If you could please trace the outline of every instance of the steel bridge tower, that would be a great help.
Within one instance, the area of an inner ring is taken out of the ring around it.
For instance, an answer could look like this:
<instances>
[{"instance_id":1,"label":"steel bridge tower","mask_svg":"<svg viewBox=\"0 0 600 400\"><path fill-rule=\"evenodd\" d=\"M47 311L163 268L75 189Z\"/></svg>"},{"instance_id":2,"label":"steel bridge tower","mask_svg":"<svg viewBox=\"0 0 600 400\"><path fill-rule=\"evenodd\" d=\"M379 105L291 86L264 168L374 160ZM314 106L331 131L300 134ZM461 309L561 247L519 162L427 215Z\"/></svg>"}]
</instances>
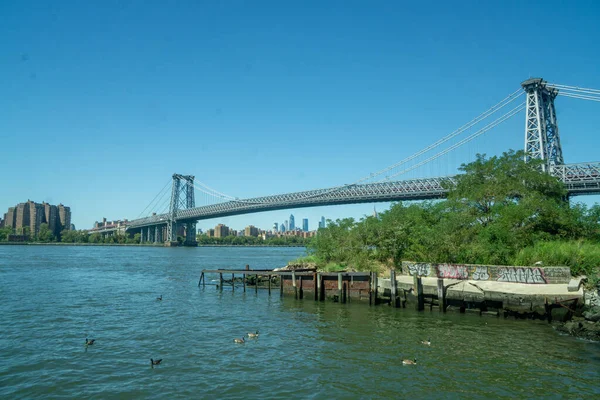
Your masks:
<instances>
[{"instance_id":1,"label":"steel bridge tower","mask_svg":"<svg viewBox=\"0 0 600 400\"><path fill-rule=\"evenodd\" d=\"M542 171L550 171L552 167L564 164L555 110L554 101L558 93L558 89L548 87L546 82L540 78L534 78L524 81L521 85L527 94L526 105L525 142L525 161L536 159L543 160Z\"/></svg>"},{"instance_id":2,"label":"steel bridge tower","mask_svg":"<svg viewBox=\"0 0 600 400\"><path fill-rule=\"evenodd\" d=\"M167 241L172 243L177 241L177 230L178 226L176 219L178 210L183 209L195 208L194 185L194 175L189 175L172 174L173 181L167 228ZM186 222L185 225L186 232L185 245L192 246L196 244L196 222ZM186 181L183 186L181 180Z\"/></svg>"}]
</instances>

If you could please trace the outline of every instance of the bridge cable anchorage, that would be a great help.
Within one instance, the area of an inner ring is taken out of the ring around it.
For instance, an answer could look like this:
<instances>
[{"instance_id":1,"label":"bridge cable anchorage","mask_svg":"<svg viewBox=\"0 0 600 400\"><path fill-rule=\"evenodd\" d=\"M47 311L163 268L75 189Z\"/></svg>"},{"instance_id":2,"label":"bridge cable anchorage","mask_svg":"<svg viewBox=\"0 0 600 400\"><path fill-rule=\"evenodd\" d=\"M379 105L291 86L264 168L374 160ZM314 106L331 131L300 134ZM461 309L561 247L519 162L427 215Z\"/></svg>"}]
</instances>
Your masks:
<instances>
[{"instance_id":1,"label":"bridge cable anchorage","mask_svg":"<svg viewBox=\"0 0 600 400\"><path fill-rule=\"evenodd\" d=\"M146 211L155 201L162 192L168 187L171 182L169 179L166 184L157 194L154 198L144 209L137 217L136 219L139 219ZM164 193L163 196L164 198Z\"/></svg>"},{"instance_id":2,"label":"bridge cable anchorage","mask_svg":"<svg viewBox=\"0 0 600 400\"><path fill-rule=\"evenodd\" d=\"M408 162L421 155L437 147L462 133L506 106L524 94L521 88L519 88L508 96L495 105L466 124L437 141L416 153L392 165L370 175L355 182L354 184L358 184L367 180L372 179L388 171Z\"/></svg>"},{"instance_id":3,"label":"bridge cable anchorage","mask_svg":"<svg viewBox=\"0 0 600 400\"><path fill-rule=\"evenodd\" d=\"M520 105L514 108L507 113L492 122L474 133L440 152L410 167L384 178L379 180L378 183L391 180L390 179L411 171L438 158L463 145L492 129L503 122L517 114L525 108L525 103L521 103Z\"/></svg>"}]
</instances>

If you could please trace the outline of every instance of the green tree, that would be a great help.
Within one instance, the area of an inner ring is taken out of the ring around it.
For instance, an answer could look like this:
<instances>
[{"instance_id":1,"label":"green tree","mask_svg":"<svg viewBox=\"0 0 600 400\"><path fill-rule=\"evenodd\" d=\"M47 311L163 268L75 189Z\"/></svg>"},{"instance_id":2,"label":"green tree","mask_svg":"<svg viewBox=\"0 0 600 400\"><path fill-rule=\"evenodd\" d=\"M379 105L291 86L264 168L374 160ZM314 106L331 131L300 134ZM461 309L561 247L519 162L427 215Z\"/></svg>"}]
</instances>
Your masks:
<instances>
[{"instance_id":1,"label":"green tree","mask_svg":"<svg viewBox=\"0 0 600 400\"><path fill-rule=\"evenodd\" d=\"M50 242L55 240L54 236L50 230L48 224L44 223L43 222L40 226L38 234L37 240L41 242Z\"/></svg>"}]
</instances>

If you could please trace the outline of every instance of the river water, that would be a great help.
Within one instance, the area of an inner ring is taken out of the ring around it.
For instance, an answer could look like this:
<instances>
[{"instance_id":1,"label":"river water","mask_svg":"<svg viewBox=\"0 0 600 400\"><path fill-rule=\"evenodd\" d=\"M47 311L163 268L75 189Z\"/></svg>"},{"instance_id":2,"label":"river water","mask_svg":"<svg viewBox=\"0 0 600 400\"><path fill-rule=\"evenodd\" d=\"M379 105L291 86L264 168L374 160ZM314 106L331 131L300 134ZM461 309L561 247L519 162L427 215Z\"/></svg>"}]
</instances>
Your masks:
<instances>
[{"instance_id":1,"label":"river water","mask_svg":"<svg viewBox=\"0 0 600 400\"><path fill-rule=\"evenodd\" d=\"M213 287L197 288L197 282L202 268L276 268L304 253L302 248L211 247L185 248L24 246L0 246L0 398L14 399L53 398L210 398L423 398L597 398L600 393L600 345L560 335L544 322L518 321L449 313L444 314L351 303L347 304L280 298L277 290L269 297L267 291L217 290ZM247 340L245 344L233 344L233 339L259 329L260 338ZM402 366L402 358L417 358L417 366ZM162 358L164 362L152 369L149 358ZM85 337L97 339L93 346L84 346ZM432 346L423 346L419 341L430 338Z\"/></svg>"}]
</instances>

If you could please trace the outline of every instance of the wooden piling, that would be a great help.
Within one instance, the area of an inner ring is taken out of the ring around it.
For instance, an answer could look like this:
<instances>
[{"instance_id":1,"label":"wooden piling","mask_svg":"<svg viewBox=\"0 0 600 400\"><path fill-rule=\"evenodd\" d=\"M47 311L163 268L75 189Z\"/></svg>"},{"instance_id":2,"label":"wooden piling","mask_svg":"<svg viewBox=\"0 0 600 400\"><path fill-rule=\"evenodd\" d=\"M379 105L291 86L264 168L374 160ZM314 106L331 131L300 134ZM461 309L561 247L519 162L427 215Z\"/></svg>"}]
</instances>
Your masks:
<instances>
[{"instance_id":1,"label":"wooden piling","mask_svg":"<svg viewBox=\"0 0 600 400\"><path fill-rule=\"evenodd\" d=\"M292 270L292 282L294 290L295 295L295 299L298 299L298 289L296 283L296 277L295 272L296 271Z\"/></svg>"},{"instance_id":2,"label":"wooden piling","mask_svg":"<svg viewBox=\"0 0 600 400\"><path fill-rule=\"evenodd\" d=\"M204 276L204 272L201 272L200 278L198 284L199 287L202 282L203 287L205 287Z\"/></svg>"},{"instance_id":3,"label":"wooden piling","mask_svg":"<svg viewBox=\"0 0 600 400\"><path fill-rule=\"evenodd\" d=\"M232 286L232 291L234 291L235 287L235 282L234 273L232 273L232 278L231 282Z\"/></svg>"},{"instance_id":4,"label":"wooden piling","mask_svg":"<svg viewBox=\"0 0 600 400\"><path fill-rule=\"evenodd\" d=\"M319 300L321 301L325 301L326 295L325 287L324 282L324 276L320 274L319 275L319 286L320 284L319 293Z\"/></svg>"},{"instance_id":5,"label":"wooden piling","mask_svg":"<svg viewBox=\"0 0 600 400\"><path fill-rule=\"evenodd\" d=\"M338 301L342 302L342 274L340 273L338 273Z\"/></svg>"},{"instance_id":6,"label":"wooden piling","mask_svg":"<svg viewBox=\"0 0 600 400\"><path fill-rule=\"evenodd\" d=\"M246 282L247 276L244 272L243 277L243 290L245 294L246 291ZM249 270L249 265L246 265L245 268L245 270Z\"/></svg>"},{"instance_id":7,"label":"wooden piling","mask_svg":"<svg viewBox=\"0 0 600 400\"><path fill-rule=\"evenodd\" d=\"M268 293L270 297L271 294L271 275L268 275Z\"/></svg>"},{"instance_id":8,"label":"wooden piling","mask_svg":"<svg viewBox=\"0 0 600 400\"><path fill-rule=\"evenodd\" d=\"M318 275L315 271L315 273L313 273L314 299L316 301L318 301L319 297L319 292L318 294L319 286L318 281L317 279Z\"/></svg>"},{"instance_id":9,"label":"wooden piling","mask_svg":"<svg viewBox=\"0 0 600 400\"><path fill-rule=\"evenodd\" d=\"M391 292L390 303L393 307L397 307L397 293L396 276L396 272L393 268L390 272L390 282Z\"/></svg>"},{"instance_id":10,"label":"wooden piling","mask_svg":"<svg viewBox=\"0 0 600 400\"><path fill-rule=\"evenodd\" d=\"M424 299L423 292L422 281L420 276L415 275L413 276L414 280L414 286L415 294L417 298L416 311L420 311L424 310Z\"/></svg>"},{"instance_id":11,"label":"wooden piling","mask_svg":"<svg viewBox=\"0 0 600 400\"><path fill-rule=\"evenodd\" d=\"M255 277L255 292L257 295L258 291L258 276L260 275L256 274Z\"/></svg>"},{"instance_id":12,"label":"wooden piling","mask_svg":"<svg viewBox=\"0 0 600 400\"><path fill-rule=\"evenodd\" d=\"M437 285L439 309L440 312L446 312L446 306L445 295L443 278L438 278Z\"/></svg>"},{"instance_id":13,"label":"wooden piling","mask_svg":"<svg viewBox=\"0 0 600 400\"><path fill-rule=\"evenodd\" d=\"M219 286L219 290L222 291L223 283L223 274L221 273L219 273L220 281Z\"/></svg>"},{"instance_id":14,"label":"wooden piling","mask_svg":"<svg viewBox=\"0 0 600 400\"><path fill-rule=\"evenodd\" d=\"M279 275L280 285L280 297L283 297L283 285L284 275Z\"/></svg>"},{"instance_id":15,"label":"wooden piling","mask_svg":"<svg viewBox=\"0 0 600 400\"><path fill-rule=\"evenodd\" d=\"M299 299L303 299L303 277L301 274L299 277L300 284L299 287Z\"/></svg>"},{"instance_id":16,"label":"wooden piling","mask_svg":"<svg viewBox=\"0 0 600 400\"><path fill-rule=\"evenodd\" d=\"M347 280L343 280L342 283L342 301L343 303L347 303L348 297L348 282Z\"/></svg>"}]
</instances>

